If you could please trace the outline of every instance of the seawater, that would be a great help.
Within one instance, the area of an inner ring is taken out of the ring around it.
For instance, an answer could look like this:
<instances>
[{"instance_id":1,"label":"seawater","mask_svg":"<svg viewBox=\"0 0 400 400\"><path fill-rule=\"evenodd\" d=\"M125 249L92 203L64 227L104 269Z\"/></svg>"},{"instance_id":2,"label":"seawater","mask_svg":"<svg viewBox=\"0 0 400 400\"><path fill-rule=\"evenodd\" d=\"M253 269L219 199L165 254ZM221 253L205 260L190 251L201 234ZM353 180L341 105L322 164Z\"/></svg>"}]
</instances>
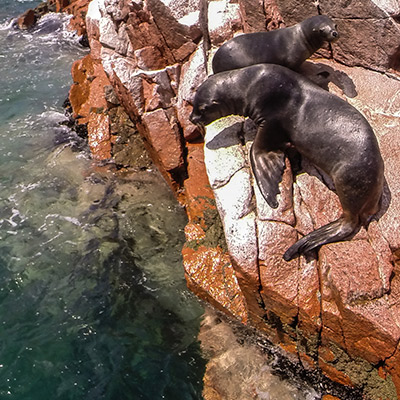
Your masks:
<instances>
[{"instance_id":1,"label":"seawater","mask_svg":"<svg viewBox=\"0 0 400 400\"><path fill-rule=\"evenodd\" d=\"M200 399L205 365L196 339L203 310L185 286L180 253L184 239L183 230L186 218L157 172L151 171L117 177L95 167L82 140L61 123L65 118L62 107L71 84L70 69L72 62L86 53L74 35L65 29L69 17L52 14L45 16L34 29L25 32L15 29L9 19L40 3L36 1L0 0L0 162L0 399L32 400L55 399L67 400Z\"/></svg>"}]
</instances>

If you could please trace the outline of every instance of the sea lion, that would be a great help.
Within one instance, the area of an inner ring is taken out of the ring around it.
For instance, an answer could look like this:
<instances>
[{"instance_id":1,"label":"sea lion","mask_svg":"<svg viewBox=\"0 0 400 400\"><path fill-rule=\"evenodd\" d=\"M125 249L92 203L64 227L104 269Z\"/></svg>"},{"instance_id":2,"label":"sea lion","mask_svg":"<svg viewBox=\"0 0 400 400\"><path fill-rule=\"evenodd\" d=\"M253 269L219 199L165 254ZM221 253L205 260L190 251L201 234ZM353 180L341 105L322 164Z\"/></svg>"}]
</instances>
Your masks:
<instances>
[{"instance_id":1,"label":"sea lion","mask_svg":"<svg viewBox=\"0 0 400 400\"><path fill-rule=\"evenodd\" d=\"M368 217L376 213L379 209L384 180L384 167L377 140L369 123L354 107L338 97L326 91L299 74L282 66L270 64L260 64L210 76L197 90L193 103L193 111L189 119L194 123L206 125L219 118L232 114L250 117L254 121L258 128L250 153L252 169L257 183L264 198L271 207L276 208L278 204L276 197L279 192L279 186L285 166L285 149L294 146L300 154L308 158L311 162L329 175L333 181L344 212L340 218L308 234L289 248L282 257L287 261L302 253L306 253L324 244L347 239L358 231L361 225L367 222Z\"/></svg>"},{"instance_id":2,"label":"sea lion","mask_svg":"<svg viewBox=\"0 0 400 400\"><path fill-rule=\"evenodd\" d=\"M323 45L324 42L334 42L339 36L336 25L328 16L322 15L317 15L309 18L291 27L265 32L250 33L236 36L222 45L215 54L212 61L213 72L218 73L224 71L236 69L260 63L268 63L282 65L295 70L308 58Z\"/></svg>"}]
</instances>

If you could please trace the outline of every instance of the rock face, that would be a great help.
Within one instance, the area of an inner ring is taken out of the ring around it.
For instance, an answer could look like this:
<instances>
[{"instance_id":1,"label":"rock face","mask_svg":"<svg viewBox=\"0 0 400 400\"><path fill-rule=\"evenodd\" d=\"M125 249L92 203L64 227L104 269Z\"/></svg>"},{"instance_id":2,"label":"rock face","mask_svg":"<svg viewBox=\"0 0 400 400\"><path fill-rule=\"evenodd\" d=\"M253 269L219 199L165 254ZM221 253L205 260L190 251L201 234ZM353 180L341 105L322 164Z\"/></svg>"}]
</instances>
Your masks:
<instances>
[{"instance_id":1,"label":"rock face","mask_svg":"<svg viewBox=\"0 0 400 400\"><path fill-rule=\"evenodd\" d=\"M72 15L70 26L71 30L75 30L79 35L86 35L86 21L85 21L89 0L48 0L47 2L51 11L60 12L64 12Z\"/></svg>"},{"instance_id":2,"label":"rock face","mask_svg":"<svg viewBox=\"0 0 400 400\"><path fill-rule=\"evenodd\" d=\"M150 155L188 212L189 222L185 230L187 242L183 250L185 272L188 285L196 294L243 323L256 328L297 358L304 366L322 371L335 382L362 389L366 399L397 399L400 394L400 226L400 151L400 114L398 108L400 93L400 9L397 1L385 0L350 1L248 0L133 0L92 0L87 9L86 28L92 54L74 65L74 83L70 96L75 113L88 127L94 157L100 160L115 157L111 116L101 110L113 108L112 103L121 104L142 138ZM303 73L354 105L370 122L378 138L385 163L386 184L381 213L350 241L322 246L317 258L307 259L303 257L287 262L282 259L283 252L301 236L337 218L341 211L340 204L326 177L304 160L301 165L287 165L281 186L278 210L269 209L252 178L248 155L255 131L253 123L237 117L229 117L208 125L204 143L198 129L188 121L195 90L210 72L210 60L217 47L235 34L291 25L319 12L331 16L337 23L341 38L331 46L321 50L314 60L303 65ZM65 1L57 7L80 14L86 10L87 1ZM102 87L113 88L102 100L97 95Z\"/></svg>"}]
</instances>

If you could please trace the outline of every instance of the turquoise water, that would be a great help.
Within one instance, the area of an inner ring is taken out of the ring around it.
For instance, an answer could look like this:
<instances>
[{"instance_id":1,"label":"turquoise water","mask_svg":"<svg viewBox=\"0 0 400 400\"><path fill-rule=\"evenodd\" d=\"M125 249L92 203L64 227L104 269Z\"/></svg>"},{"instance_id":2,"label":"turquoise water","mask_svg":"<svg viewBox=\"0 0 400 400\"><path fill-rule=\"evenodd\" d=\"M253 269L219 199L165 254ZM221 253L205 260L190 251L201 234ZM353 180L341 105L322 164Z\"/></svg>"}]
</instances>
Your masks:
<instances>
[{"instance_id":1,"label":"turquoise water","mask_svg":"<svg viewBox=\"0 0 400 400\"><path fill-rule=\"evenodd\" d=\"M86 54L74 36L63 29L68 19L57 15L47 15L34 30L26 32L16 31L7 20L40 2L0 0L0 162L0 399L34 400L38 399L109 400L138 399L200 399L205 365L196 339L203 311L198 302L186 289L180 252L184 238L183 229L186 219L184 212L176 203L162 179L155 171L144 171L138 174L119 177L99 169L93 164L81 139L58 122L64 120L62 106L71 83L70 68L72 61Z\"/></svg>"}]
</instances>

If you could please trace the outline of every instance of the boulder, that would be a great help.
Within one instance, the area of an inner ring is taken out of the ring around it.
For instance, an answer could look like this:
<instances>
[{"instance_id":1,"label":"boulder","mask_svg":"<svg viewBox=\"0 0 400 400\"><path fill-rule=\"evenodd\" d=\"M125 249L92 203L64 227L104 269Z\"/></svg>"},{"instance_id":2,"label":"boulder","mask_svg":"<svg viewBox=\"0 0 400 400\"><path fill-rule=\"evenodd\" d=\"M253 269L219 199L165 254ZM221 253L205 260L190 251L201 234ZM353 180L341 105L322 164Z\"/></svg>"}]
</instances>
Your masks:
<instances>
[{"instance_id":1,"label":"boulder","mask_svg":"<svg viewBox=\"0 0 400 400\"><path fill-rule=\"evenodd\" d=\"M29 9L21 15L17 20L18 27L21 29L28 29L32 27L36 22L36 15L34 10L33 9Z\"/></svg>"}]
</instances>

